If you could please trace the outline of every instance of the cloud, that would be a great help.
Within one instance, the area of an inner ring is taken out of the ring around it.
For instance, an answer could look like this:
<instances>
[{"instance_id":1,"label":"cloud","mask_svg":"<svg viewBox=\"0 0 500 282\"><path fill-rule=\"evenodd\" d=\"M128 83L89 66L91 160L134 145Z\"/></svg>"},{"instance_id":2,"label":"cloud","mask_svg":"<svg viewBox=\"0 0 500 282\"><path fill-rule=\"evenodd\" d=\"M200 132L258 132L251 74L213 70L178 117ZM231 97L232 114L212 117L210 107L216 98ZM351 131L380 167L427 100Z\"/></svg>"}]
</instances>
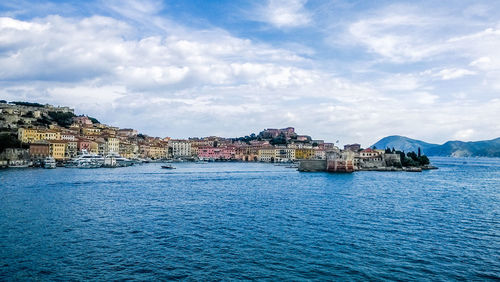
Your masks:
<instances>
[{"instance_id":1,"label":"cloud","mask_svg":"<svg viewBox=\"0 0 500 282\"><path fill-rule=\"evenodd\" d=\"M253 16L254 19L268 23L278 28L291 28L303 26L310 24L312 20L311 15L304 7L307 1L308 0L268 0L267 5L259 7L256 12L257 16Z\"/></svg>"},{"instance_id":2,"label":"cloud","mask_svg":"<svg viewBox=\"0 0 500 282\"><path fill-rule=\"evenodd\" d=\"M10 100L23 100L72 106L80 113L92 115L107 123L123 127L133 127L151 135L181 137L214 135L239 136L268 127L295 126L299 132L332 141L340 139L343 143L356 142L370 145L385 135L400 134L435 142L444 141L462 131L477 139L492 138L499 134L500 103L497 96L500 41L493 23L467 25L464 30L442 33L456 22L401 5L386 7L358 17L354 15L336 27L343 28L350 44L322 50L319 41L301 36L298 43L294 34L282 33L284 42L281 46L250 29L246 38L236 31L217 27L187 27L181 20L161 13L170 8L157 1L128 1L125 9L116 1L104 1L95 14L75 16L45 15L31 18L7 16L0 19L0 98ZM282 29L301 27L309 33L318 32L312 13L305 9L305 1L285 2L269 1L260 20ZM478 83L464 85L465 78Z\"/></svg>"},{"instance_id":3,"label":"cloud","mask_svg":"<svg viewBox=\"0 0 500 282\"><path fill-rule=\"evenodd\" d=\"M451 68L449 69L444 69L435 74L434 76L440 77L441 79L446 80L455 79L463 77L464 76L477 74L474 72L466 69L458 68Z\"/></svg>"}]
</instances>

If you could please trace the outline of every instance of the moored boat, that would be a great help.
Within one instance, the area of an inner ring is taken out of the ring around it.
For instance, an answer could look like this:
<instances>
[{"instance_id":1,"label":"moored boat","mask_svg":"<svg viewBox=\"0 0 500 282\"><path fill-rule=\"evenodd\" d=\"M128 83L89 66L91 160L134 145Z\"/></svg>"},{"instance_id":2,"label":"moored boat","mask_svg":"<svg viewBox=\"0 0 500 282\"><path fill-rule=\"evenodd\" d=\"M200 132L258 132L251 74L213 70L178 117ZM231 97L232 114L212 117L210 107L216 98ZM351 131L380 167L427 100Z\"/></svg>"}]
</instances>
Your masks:
<instances>
[{"instance_id":1,"label":"moored boat","mask_svg":"<svg viewBox=\"0 0 500 282\"><path fill-rule=\"evenodd\" d=\"M56 168L56 162L54 158L52 157L46 157L48 158L44 159L43 164L43 168L49 169L53 169Z\"/></svg>"}]
</instances>

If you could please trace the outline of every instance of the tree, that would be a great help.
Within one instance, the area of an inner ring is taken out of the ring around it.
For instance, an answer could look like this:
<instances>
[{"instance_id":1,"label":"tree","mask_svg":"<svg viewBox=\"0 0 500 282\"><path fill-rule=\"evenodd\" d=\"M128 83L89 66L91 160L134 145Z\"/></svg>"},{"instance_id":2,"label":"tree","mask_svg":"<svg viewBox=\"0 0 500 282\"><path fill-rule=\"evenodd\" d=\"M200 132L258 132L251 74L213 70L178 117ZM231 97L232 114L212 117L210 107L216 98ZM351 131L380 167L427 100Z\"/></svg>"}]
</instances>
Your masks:
<instances>
[{"instance_id":1,"label":"tree","mask_svg":"<svg viewBox=\"0 0 500 282\"><path fill-rule=\"evenodd\" d=\"M44 105L38 103L22 102L17 101L13 101L9 103L11 104L23 106L36 107L44 107Z\"/></svg>"},{"instance_id":2,"label":"tree","mask_svg":"<svg viewBox=\"0 0 500 282\"><path fill-rule=\"evenodd\" d=\"M407 152L407 157L411 158L413 161L418 161L418 157L416 153L414 152L409 152L408 154Z\"/></svg>"},{"instance_id":3,"label":"tree","mask_svg":"<svg viewBox=\"0 0 500 282\"><path fill-rule=\"evenodd\" d=\"M420 159L421 155L421 149L422 148L418 147L418 156Z\"/></svg>"},{"instance_id":4,"label":"tree","mask_svg":"<svg viewBox=\"0 0 500 282\"><path fill-rule=\"evenodd\" d=\"M390 154L391 152L390 148L388 146L385 151L386 154Z\"/></svg>"},{"instance_id":5,"label":"tree","mask_svg":"<svg viewBox=\"0 0 500 282\"><path fill-rule=\"evenodd\" d=\"M318 143L315 142L311 145L314 147L318 147Z\"/></svg>"},{"instance_id":6,"label":"tree","mask_svg":"<svg viewBox=\"0 0 500 282\"><path fill-rule=\"evenodd\" d=\"M53 120L55 122L60 126L63 127L68 127L73 123L73 119L75 116L73 113L69 112L48 112L48 114Z\"/></svg>"},{"instance_id":7,"label":"tree","mask_svg":"<svg viewBox=\"0 0 500 282\"><path fill-rule=\"evenodd\" d=\"M92 117L88 117L88 119L92 121L92 123L96 124L100 124L100 123L97 119Z\"/></svg>"},{"instance_id":8,"label":"tree","mask_svg":"<svg viewBox=\"0 0 500 282\"><path fill-rule=\"evenodd\" d=\"M423 155L419 157L418 160L421 166L428 165L430 164L430 161L427 156Z\"/></svg>"},{"instance_id":9,"label":"tree","mask_svg":"<svg viewBox=\"0 0 500 282\"><path fill-rule=\"evenodd\" d=\"M6 133L2 133L4 134L0 134L0 153L4 151L7 148L21 148L22 146L21 142L13 135Z\"/></svg>"}]
</instances>

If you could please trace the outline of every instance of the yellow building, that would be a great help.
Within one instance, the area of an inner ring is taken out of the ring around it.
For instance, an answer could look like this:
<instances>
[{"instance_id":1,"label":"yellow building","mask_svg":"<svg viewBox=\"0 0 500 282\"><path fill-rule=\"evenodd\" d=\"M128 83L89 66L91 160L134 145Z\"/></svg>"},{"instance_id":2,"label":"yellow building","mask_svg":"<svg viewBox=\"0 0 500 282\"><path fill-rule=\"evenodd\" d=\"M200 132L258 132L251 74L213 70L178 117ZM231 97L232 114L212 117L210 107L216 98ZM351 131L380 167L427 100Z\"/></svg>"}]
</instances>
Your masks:
<instances>
[{"instance_id":1,"label":"yellow building","mask_svg":"<svg viewBox=\"0 0 500 282\"><path fill-rule=\"evenodd\" d=\"M149 152L148 153L148 157L152 158L153 159L159 159L166 158L166 148L161 146L150 146Z\"/></svg>"},{"instance_id":2,"label":"yellow building","mask_svg":"<svg viewBox=\"0 0 500 282\"><path fill-rule=\"evenodd\" d=\"M296 149L290 148L276 148L275 150L276 160L281 162L281 161L285 162L288 161L292 161L296 159L295 153Z\"/></svg>"},{"instance_id":3,"label":"yellow building","mask_svg":"<svg viewBox=\"0 0 500 282\"><path fill-rule=\"evenodd\" d=\"M120 144L119 139L118 139L114 137L108 137L107 139L106 137L105 150L105 154L114 153L119 153L119 148Z\"/></svg>"},{"instance_id":4,"label":"yellow building","mask_svg":"<svg viewBox=\"0 0 500 282\"><path fill-rule=\"evenodd\" d=\"M295 158L298 159L312 159L315 155L315 150L313 149L307 149L304 148L300 149L296 149L295 152Z\"/></svg>"},{"instance_id":5,"label":"yellow building","mask_svg":"<svg viewBox=\"0 0 500 282\"><path fill-rule=\"evenodd\" d=\"M90 145L89 148L90 153L95 154L99 154L99 144L96 142L92 140L89 140Z\"/></svg>"},{"instance_id":6,"label":"yellow building","mask_svg":"<svg viewBox=\"0 0 500 282\"><path fill-rule=\"evenodd\" d=\"M270 147L268 148L262 148L258 150L258 160L262 162L274 162L276 158L276 151L274 148Z\"/></svg>"},{"instance_id":7,"label":"yellow building","mask_svg":"<svg viewBox=\"0 0 500 282\"><path fill-rule=\"evenodd\" d=\"M56 140L52 140L50 141L49 142L49 153L54 159L59 160L64 160L65 158L65 154L67 142L65 141Z\"/></svg>"},{"instance_id":8,"label":"yellow building","mask_svg":"<svg viewBox=\"0 0 500 282\"><path fill-rule=\"evenodd\" d=\"M43 130L38 132L40 140L60 140L61 138L61 134L59 131L51 130Z\"/></svg>"},{"instance_id":9,"label":"yellow building","mask_svg":"<svg viewBox=\"0 0 500 282\"><path fill-rule=\"evenodd\" d=\"M25 128L19 128L18 131L18 139L23 143L32 143L40 140L40 136L37 129Z\"/></svg>"},{"instance_id":10,"label":"yellow building","mask_svg":"<svg viewBox=\"0 0 500 282\"><path fill-rule=\"evenodd\" d=\"M86 127L81 129L83 130L82 131L83 135L99 135L101 133L101 129L99 128L90 127Z\"/></svg>"}]
</instances>

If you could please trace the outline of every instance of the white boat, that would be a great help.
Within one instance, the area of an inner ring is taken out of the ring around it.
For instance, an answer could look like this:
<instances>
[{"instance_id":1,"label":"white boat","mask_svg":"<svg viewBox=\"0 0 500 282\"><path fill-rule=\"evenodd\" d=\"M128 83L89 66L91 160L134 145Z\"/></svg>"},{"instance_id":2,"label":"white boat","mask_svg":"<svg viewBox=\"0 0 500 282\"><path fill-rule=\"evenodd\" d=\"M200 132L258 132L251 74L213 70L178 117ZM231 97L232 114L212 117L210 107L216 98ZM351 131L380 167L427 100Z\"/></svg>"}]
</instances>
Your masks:
<instances>
[{"instance_id":1,"label":"white boat","mask_svg":"<svg viewBox=\"0 0 500 282\"><path fill-rule=\"evenodd\" d=\"M85 150L83 150L81 155L67 163L65 167L87 168L95 168L102 167L104 164L104 159L102 156L94 154L89 153Z\"/></svg>"},{"instance_id":2,"label":"white boat","mask_svg":"<svg viewBox=\"0 0 500 282\"><path fill-rule=\"evenodd\" d=\"M56 168L56 162L54 158L52 157L47 157L43 162L43 167L48 169L52 169Z\"/></svg>"},{"instance_id":3,"label":"white boat","mask_svg":"<svg viewBox=\"0 0 500 282\"><path fill-rule=\"evenodd\" d=\"M117 167L123 167L130 166L134 164L134 161L131 160L121 156L118 153L112 152L111 153L107 155L104 159L104 163L106 166Z\"/></svg>"},{"instance_id":4,"label":"white boat","mask_svg":"<svg viewBox=\"0 0 500 282\"><path fill-rule=\"evenodd\" d=\"M28 168L29 166L29 164L11 164L7 166L10 168Z\"/></svg>"}]
</instances>

